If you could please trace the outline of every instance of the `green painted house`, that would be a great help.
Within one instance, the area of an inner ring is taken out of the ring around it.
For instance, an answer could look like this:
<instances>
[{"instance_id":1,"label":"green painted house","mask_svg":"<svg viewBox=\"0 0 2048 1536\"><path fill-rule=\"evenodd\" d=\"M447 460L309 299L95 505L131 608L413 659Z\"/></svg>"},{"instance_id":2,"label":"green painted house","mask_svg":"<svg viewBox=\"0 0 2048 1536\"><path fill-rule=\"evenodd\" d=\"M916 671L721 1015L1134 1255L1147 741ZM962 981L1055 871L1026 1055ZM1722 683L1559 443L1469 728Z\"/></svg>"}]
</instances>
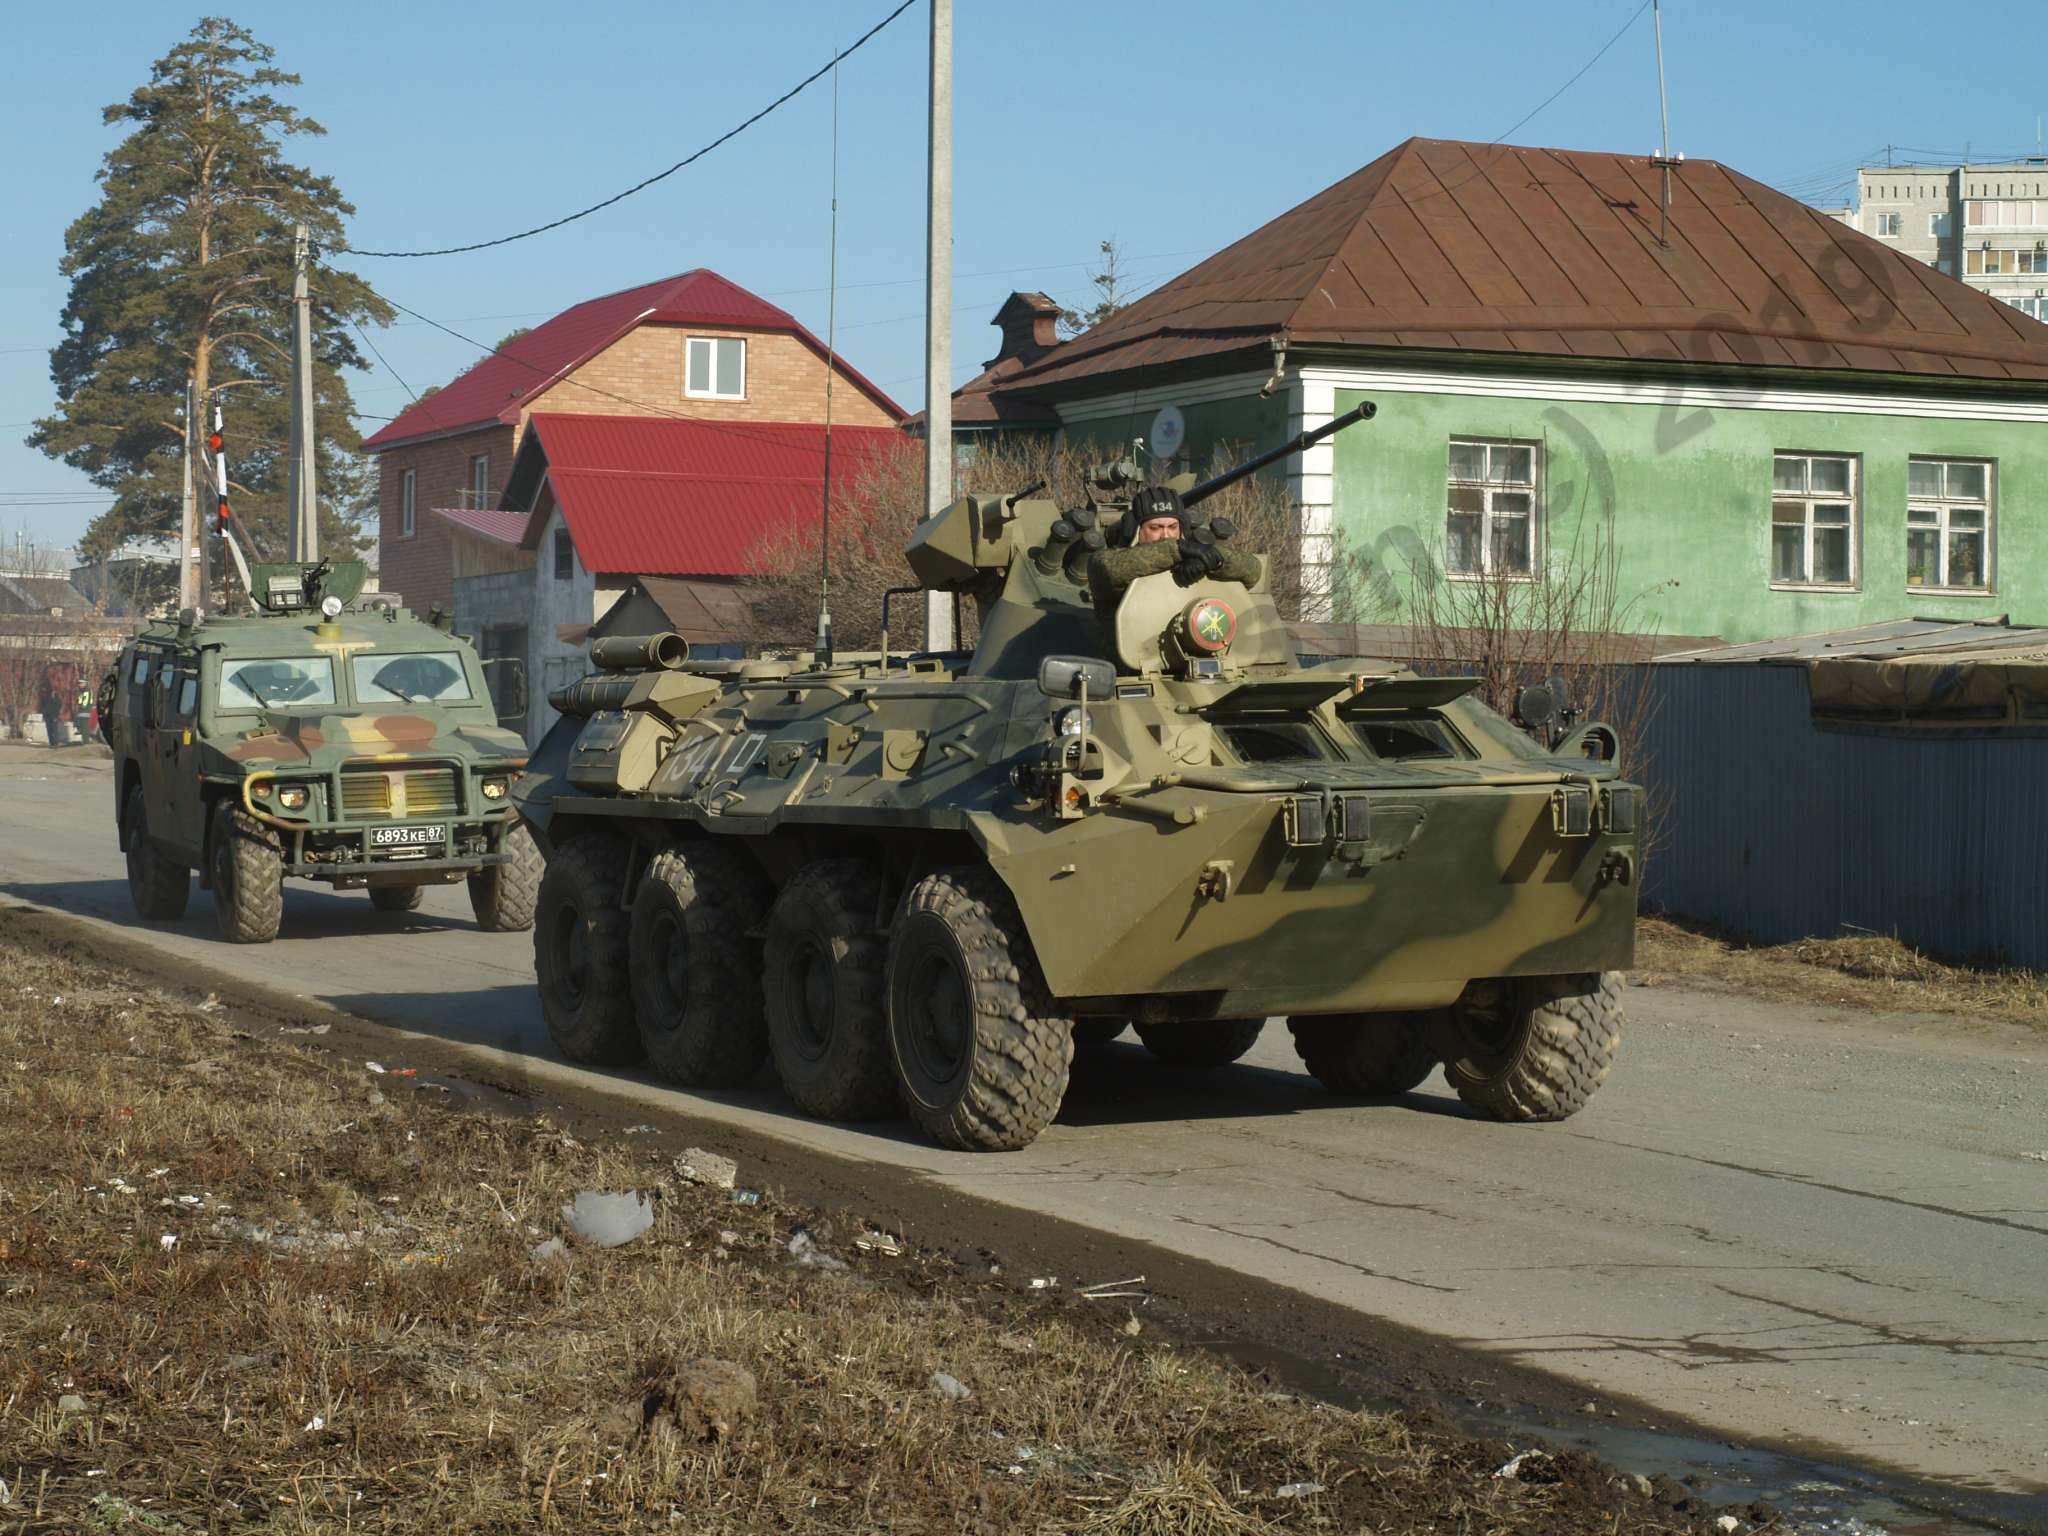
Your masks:
<instances>
[{"instance_id":1,"label":"green painted house","mask_svg":"<svg viewBox=\"0 0 2048 1536\"><path fill-rule=\"evenodd\" d=\"M2048 326L1724 166L1693 160L1666 167L1642 157L1412 139L1072 340L1049 346L1010 310L1004 354L957 396L964 430L1057 430L1170 474L1271 445L1369 397L1379 417L1287 462L1307 564L1325 594L1364 558L1393 604L1415 579L1525 581L1610 550L1621 589L1641 599L1652 629L1741 641L1910 616L2042 615L2048 572Z\"/></svg>"}]
</instances>

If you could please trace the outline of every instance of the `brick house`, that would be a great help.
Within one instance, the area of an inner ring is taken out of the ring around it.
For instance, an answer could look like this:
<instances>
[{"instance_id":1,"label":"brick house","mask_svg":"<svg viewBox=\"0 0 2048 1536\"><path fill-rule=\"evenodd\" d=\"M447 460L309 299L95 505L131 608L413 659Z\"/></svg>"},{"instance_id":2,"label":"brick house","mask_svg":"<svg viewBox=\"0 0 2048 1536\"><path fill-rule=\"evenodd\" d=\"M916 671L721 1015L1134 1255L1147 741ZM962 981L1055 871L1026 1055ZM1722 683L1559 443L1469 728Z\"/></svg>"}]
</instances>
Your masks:
<instances>
[{"instance_id":1,"label":"brick house","mask_svg":"<svg viewBox=\"0 0 2048 1536\"><path fill-rule=\"evenodd\" d=\"M477 530L477 519L446 515L488 513L498 505L534 412L616 417L670 417L700 421L810 423L824 420L827 370L825 345L786 312L706 269L696 270L577 304L498 350L368 438L363 447L378 459L380 581L416 610L453 607L458 568L507 571L529 565ZM905 414L888 396L840 359L834 360L833 418L848 427L897 427Z\"/></svg>"}]
</instances>

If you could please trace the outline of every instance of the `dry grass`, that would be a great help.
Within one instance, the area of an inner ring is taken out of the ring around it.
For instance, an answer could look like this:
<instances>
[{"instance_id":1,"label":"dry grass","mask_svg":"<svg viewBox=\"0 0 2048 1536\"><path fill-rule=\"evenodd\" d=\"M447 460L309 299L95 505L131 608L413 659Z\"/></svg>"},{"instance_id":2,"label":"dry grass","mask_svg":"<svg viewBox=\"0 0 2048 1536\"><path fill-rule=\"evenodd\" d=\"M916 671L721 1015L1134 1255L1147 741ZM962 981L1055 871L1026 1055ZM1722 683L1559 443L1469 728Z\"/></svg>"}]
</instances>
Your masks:
<instances>
[{"instance_id":1,"label":"dry grass","mask_svg":"<svg viewBox=\"0 0 2048 1536\"><path fill-rule=\"evenodd\" d=\"M1681 980L1761 996L1897 1011L1958 1014L2048 1029L2048 976L2013 968L1959 966L1928 957L1892 937L1871 934L1802 940L1780 945L1750 945L1693 925L1644 916L1637 934L1637 977L1647 982Z\"/></svg>"},{"instance_id":2,"label":"dry grass","mask_svg":"<svg viewBox=\"0 0 2048 1536\"><path fill-rule=\"evenodd\" d=\"M76 951L30 942L0 922L0 1424L0 1530L585 1530L1236 1533L1278 1529L1594 1532L1686 1529L1691 1521L1636 1497L1594 1462L1561 1454L1565 1477L1545 1484L1493 1479L1504 1448L1385 1416L1301 1402L1073 1300L1019 1294L938 1254L861 1251L845 1221L682 1183L646 1145L588 1146L546 1122L450 1109L440 1093L289 1042L265 1039ZM565 1202L584 1189L651 1192L655 1226L628 1246L534 1258ZM709 1435L669 1398L704 1358L735 1362L758 1382L758 1407ZM834 1274L792 1264L787 1240L800 1223L852 1267ZM972 1394L951 1402L932 1389L943 1370Z\"/></svg>"}]
</instances>

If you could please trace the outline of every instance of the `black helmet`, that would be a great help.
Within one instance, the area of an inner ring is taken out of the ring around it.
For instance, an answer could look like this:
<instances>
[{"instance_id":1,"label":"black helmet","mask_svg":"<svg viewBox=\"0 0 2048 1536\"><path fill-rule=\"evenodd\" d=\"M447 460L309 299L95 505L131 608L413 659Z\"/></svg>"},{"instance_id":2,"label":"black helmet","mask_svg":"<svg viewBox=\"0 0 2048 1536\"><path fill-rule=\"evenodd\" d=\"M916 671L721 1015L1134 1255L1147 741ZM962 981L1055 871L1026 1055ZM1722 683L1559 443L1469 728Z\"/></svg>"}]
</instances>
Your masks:
<instances>
[{"instance_id":1,"label":"black helmet","mask_svg":"<svg viewBox=\"0 0 2048 1536\"><path fill-rule=\"evenodd\" d=\"M1185 532L1189 521L1179 494L1168 486L1149 485L1140 488L1135 492L1119 531L1121 543L1127 545L1135 542L1139 528L1145 523L1158 518L1171 517L1180 522Z\"/></svg>"}]
</instances>

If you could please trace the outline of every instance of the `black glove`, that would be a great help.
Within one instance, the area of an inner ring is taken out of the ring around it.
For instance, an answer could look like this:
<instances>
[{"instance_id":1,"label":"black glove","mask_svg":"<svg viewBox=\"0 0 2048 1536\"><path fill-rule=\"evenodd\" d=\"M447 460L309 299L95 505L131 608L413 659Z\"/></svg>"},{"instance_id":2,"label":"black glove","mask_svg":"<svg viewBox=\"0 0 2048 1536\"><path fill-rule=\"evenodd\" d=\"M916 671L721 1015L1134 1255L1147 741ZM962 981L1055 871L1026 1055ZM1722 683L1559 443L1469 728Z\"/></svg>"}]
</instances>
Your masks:
<instances>
[{"instance_id":1,"label":"black glove","mask_svg":"<svg viewBox=\"0 0 2048 1536\"><path fill-rule=\"evenodd\" d=\"M1183 587L1192 585L1215 574L1223 564L1223 554L1214 544L1187 537L1177 540L1178 557L1172 568L1175 582Z\"/></svg>"}]
</instances>

